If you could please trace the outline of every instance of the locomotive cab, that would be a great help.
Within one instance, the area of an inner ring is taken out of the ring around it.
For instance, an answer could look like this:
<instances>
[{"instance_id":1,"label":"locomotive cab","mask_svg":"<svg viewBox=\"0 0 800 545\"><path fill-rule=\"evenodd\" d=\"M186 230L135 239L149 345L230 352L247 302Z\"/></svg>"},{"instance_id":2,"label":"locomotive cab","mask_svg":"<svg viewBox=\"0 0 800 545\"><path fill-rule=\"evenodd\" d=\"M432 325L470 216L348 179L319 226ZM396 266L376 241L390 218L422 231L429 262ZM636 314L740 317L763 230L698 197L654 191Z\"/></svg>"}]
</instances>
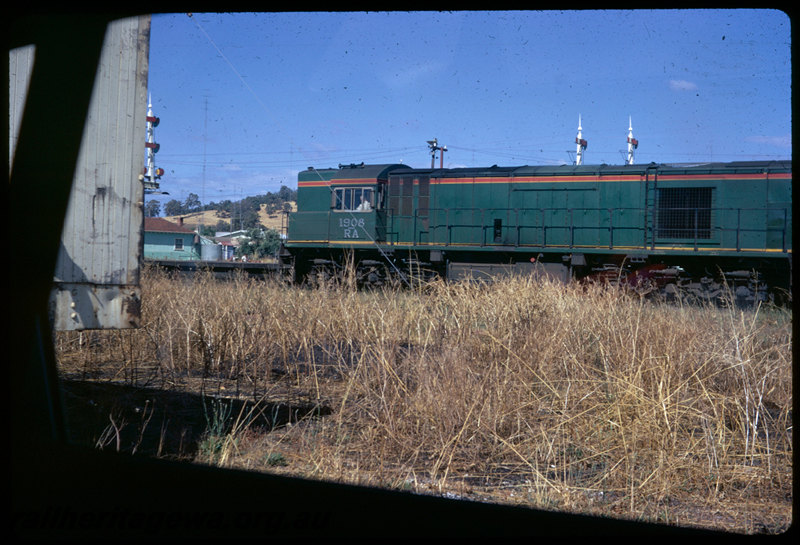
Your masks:
<instances>
[{"instance_id":1,"label":"locomotive cab","mask_svg":"<svg viewBox=\"0 0 800 545\"><path fill-rule=\"evenodd\" d=\"M383 240L385 230L380 228L379 215L383 208L381 201L378 196L382 191L377 183L366 185L361 184L357 185L331 186L331 211L329 229L330 239L356 243L362 241L367 242Z\"/></svg>"},{"instance_id":2,"label":"locomotive cab","mask_svg":"<svg viewBox=\"0 0 800 545\"><path fill-rule=\"evenodd\" d=\"M386 240L385 190L388 172L398 168L407 169L406 165L366 165L362 164L341 165L336 169L312 169L301 172L298 178L298 212L289 214L287 248L313 247L351 247L361 245L372 245Z\"/></svg>"}]
</instances>

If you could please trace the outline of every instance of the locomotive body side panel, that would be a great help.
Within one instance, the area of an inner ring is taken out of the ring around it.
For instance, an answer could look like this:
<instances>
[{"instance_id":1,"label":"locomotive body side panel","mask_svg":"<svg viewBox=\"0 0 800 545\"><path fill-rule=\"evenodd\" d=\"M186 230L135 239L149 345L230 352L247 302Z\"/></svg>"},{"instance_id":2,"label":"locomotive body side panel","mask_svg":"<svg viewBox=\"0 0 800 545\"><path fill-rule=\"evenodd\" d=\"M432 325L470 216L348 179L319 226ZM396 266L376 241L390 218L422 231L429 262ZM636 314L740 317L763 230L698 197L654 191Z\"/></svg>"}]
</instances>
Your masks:
<instances>
[{"instance_id":1,"label":"locomotive body side panel","mask_svg":"<svg viewBox=\"0 0 800 545\"><path fill-rule=\"evenodd\" d=\"M722 165L704 172L666 170L660 174L656 196L655 235L655 249L671 251L687 249L719 255L733 253L783 253L791 250L791 199L790 194L791 172L782 167L779 172L772 172L764 167Z\"/></svg>"},{"instance_id":2,"label":"locomotive body side panel","mask_svg":"<svg viewBox=\"0 0 800 545\"><path fill-rule=\"evenodd\" d=\"M769 231L767 235L767 243L770 248L780 248L784 251L792 248L792 195L791 172L786 173L780 173L770 176L767 181L767 205L770 209L767 219L767 227Z\"/></svg>"},{"instance_id":3,"label":"locomotive body side panel","mask_svg":"<svg viewBox=\"0 0 800 545\"><path fill-rule=\"evenodd\" d=\"M288 241L298 244L328 244L328 227L330 212L330 180L338 173L338 169L318 169L311 168L298 174L297 212L288 213L287 232Z\"/></svg>"},{"instance_id":4,"label":"locomotive body side panel","mask_svg":"<svg viewBox=\"0 0 800 545\"><path fill-rule=\"evenodd\" d=\"M289 215L287 249L304 272L330 265L341 267L347 249L355 250L355 262L368 263L367 272L374 277L378 267L409 270L417 266L445 276L468 277L501 274L538 274L541 270L554 277L619 276L618 271L651 277L653 270L671 270L669 281L676 281L680 270L700 278L733 272L743 279L742 271L757 271L781 282L791 263L791 162L718 163L699 165L630 165L534 166L445 169L412 169L404 165L358 165L301 173L298 179L298 212ZM354 208L363 196L371 206L367 211Z\"/></svg>"}]
</instances>

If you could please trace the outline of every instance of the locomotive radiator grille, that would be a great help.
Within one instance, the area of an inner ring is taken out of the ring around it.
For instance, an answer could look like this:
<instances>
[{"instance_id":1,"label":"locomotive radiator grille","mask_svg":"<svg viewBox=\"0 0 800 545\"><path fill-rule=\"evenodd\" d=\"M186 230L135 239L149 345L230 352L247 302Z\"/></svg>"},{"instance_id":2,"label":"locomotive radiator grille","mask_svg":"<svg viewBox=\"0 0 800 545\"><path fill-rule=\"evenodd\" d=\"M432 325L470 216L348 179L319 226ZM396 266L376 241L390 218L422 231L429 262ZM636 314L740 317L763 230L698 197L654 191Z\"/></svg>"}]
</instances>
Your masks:
<instances>
[{"instance_id":1,"label":"locomotive radiator grille","mask_svg":"<svg viewBox=\"0 0 800 545\"><path fill-rule=\"evenodd\" d=\"M713 188L707 187L693 187L691 188L659 188L657 195L656 233L657 238L678 239L710 239L712 235L711 209Z\"/></svg>"}]
</instances>

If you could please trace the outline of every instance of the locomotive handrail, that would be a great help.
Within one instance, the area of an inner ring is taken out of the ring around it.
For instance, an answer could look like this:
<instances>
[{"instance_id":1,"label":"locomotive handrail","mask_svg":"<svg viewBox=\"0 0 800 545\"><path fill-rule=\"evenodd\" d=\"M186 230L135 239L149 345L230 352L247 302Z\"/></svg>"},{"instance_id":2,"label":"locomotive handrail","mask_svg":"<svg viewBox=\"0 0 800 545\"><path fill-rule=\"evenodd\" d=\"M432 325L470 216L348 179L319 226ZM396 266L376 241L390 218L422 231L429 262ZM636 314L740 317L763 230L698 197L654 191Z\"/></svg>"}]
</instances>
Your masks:
<instances>
[{"instance_id":1,"label":"locomotive handrail","mask_svg":"<svg viewBox=\"0 0 800 545\"><path fill-rule=\"evenodd\" d=\"M589 207L448 207L444 208L425 208L425 215L420 216L418 209L411 215L392 215L392 221L396 218L407 218L415 225L411 245L429 245L438 243L447 246L453 244L454 231L461 229L475 230L480 233L479 238L472 238L473 243L480 246L488 246L486 231L498 228L485 220L492 212L507 214L507 218L513 216L513 221L500 227L503 233L514 232L515 236L510 240L503 237L503 245L543 247L565 247L574 248L576 244L576 233L580 231L601 230L608 233L607 247L612 250L615 246L615 234L628 231L638 231L643 233L640 246L647 250L647 230L653 228L655 235L654 240L671 241L689 246L697 252L701 246L721 244L721 235L727 232L736 232L736 251L749 251L741 248L741 236L747 233L781 233L780 250L787 252L788 213L786 208L762 207L661 207L657 209L658 214L650 220L656 225L643 225L641 221L647 207L627 207L611 208ZM782 212L781 227L753 228L742 227L740 220L742 212ZM717 225L700 226L699 217L700 212L714 215L726 212L734 212L738 215L736 228L728 228ZM693 221L684 226L658 226L658 215L678 211L694 211ZM597 225L576 225L575 214L582 213L598 213ZM528 229L540 230L542 235L540 244L523 243L522 232ZM566 242L554 243L548 240L548 233L565 229L569 234ZM536 214L541 219L533 224L520 222L520 214ZM461 214L480 215L480 221L454 221ZM663 231L691 231L692 236L666 236ZM423 231L417 228L419 217L427 218L429 225ZM552 217L548 222L547 214L562 214L555 220L563 220L564 224L555 224ZM621 214L629 215L628 223L618 224ZM446 234L444 240L438 239L436 235L443 230ZM421 233L429 234L427 242L422 242ZM768 240L763 240L764 249L770 249ZM445 222L440 221L443 213ZM706 232L708 236L699 236Z\"/></svg>"},{"instance_id":2,"label":"locomotive handrail","mask_svg":"<svg viewBox=\"0 0 800 545\"><path fill-rule=\"evenodd\" d=\"M394 214L394 209L387 209L385 240L389 245L401 244L397 220L408 219L413 229L411 245L452 245L455 231L471 230L479 232L478 237L467 237L469 243L482 246L493 245L521 247L575 247L577 233L595 230L607 232L608 242L596 243L610 249L617 247L620 233L641 232L641 237L627 238L631 242L639 239L639 244L623 243L626 248L635 247L648 248L647 232L652 229L654 242L678 244L697 251L703 246L716 245L723 243L726 233L733 233L730 241L736 252L771 250L788 251L789 210L785 207L659 207L646 224L642 221L648 207L625 207L611 208L589 207L449 207L416 209L409 215ZM773 218L774 223L765 227L745 227L742 216L749 213L779 214L779 218ZM735 226L714 225L700 226L699 217L700 212L719 218L723 214L736 214ZM692 220L684 225L659 225L660 218L666 213L694 211ZM509 221L500 225L500 243L491 244L487 242L487 229L497 230L498 226L487 221L494 214L505 214L501 219ZM757 247L743 248L743 240L747 234L764 234ZM576 214L597 213L596 222L591 225L576 223ZM523 233L528 230L537 230L542 234L539 243L525 242ZM325 241L331 243L330 210L325 215L327 222ZM687 231L691 231L692 237L669 235L669 231ZM567 231L567 237L553 242L552 233ZM306 214L320 215L320 211L294 212L298 220ZM771 245L769 235L775 235L781 240L778 244ZM525 221L525 216L538 217L538 222ZM459 222L459 215L471 216ZM474 221L475 215L480 217L479 222ZM444 232L444 240L438 236ZM507 238L508 232L514 235ZM423 233L427 241L423 242Z\"/></svg>"},{"instance_id":3,"label":"locomotive handrail","mask_svg":"<svg viewBox=\"0 0 800 545\"><path fill-rule=\"evenodd\" d=\"M592 207L571 208L567 207L534 208L506 207L491 207L487 208L471 207L460 208L428 208L428 219L440 217L430 212L445 212L445 223L437 222L428 226L429 232L434 232L443 229L448 233L443 245L452 245L453 230L459 228L478 230L482 233L479 245L486 246L486 230L495 229L494 225L487 224L485 220L486 212L514 213L515 220L513 224L504 225L500 228L507 233L510 229L516 231L516 237L512 243L515 247L524 246L535 246L548 247L547 231L565 229L571 231L569 247L575 246L574 238L576 230L602 229L611 232L609 248L613 248L613 231L634 230L643 231L645 228L638 224L640 217L631 218L635 225L614 225L614 213L630 211L635 212L641 212L643 208L633 207L623 207L611 209ZM574 224L574 212L608 212L609 226L584 226ZM542 244L538 245L522 244L520 231L524 229L542 229ZM480 223L472 223L451 222L450 218L453 213L480 213L482 219ZM555 225L546 221L545 217L547 213L556 213L563 212L568 213L570 221L564 225ZM519 221L520 212L533 212L540 216L542 220L537 224L524 224ZM409 218L411 216L398 216Z\"/></svg>"}]
</instances>

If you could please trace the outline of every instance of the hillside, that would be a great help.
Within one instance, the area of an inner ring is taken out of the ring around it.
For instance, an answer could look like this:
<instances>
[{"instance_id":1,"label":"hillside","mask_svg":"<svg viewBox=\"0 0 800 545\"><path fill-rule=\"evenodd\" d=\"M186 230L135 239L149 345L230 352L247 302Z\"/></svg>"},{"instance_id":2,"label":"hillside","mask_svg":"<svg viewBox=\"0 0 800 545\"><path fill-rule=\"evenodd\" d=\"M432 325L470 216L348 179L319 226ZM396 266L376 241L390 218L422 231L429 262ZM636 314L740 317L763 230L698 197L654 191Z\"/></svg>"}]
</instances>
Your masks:
<instances>
[{"instance_id":1,"label":"hillside","mask_svg":"<svg viewBox=\"0 0 800 545\"><path fill-rule=\"evenodd\" d=\"M225 216L224 212L213 210L210 210L173 216L166 216L165 219L177 223L182 216L185 225L193 229L197 228L201 223L207 226L214 226L221 220L230 222L230 218ZM258 212L259 220L264 227L273 229L281 231L282 213L268 214L263 204ZM293 212L297 210L296 202L292 201L290 203Z\"/></svg>"}]
</instances>

